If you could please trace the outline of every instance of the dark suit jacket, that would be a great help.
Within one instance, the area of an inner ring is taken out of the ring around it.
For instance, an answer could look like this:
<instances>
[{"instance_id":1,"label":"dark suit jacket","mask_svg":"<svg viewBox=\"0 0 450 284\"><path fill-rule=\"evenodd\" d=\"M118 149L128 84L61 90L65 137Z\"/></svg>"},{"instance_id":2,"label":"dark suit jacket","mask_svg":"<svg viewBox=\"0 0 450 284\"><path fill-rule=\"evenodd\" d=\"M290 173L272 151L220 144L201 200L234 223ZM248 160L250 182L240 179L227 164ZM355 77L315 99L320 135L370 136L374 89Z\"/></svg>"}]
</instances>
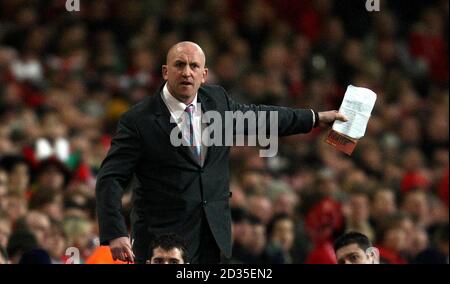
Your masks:
<instances>
[{"instance_id":1,"label":"dark suit jacket","mask_svg":"<svg viewBox=\"0 0 450 284\"><path fill-rule=\"evenodd\" d=\"M170 232L178 234L186 240L190 254L200 246L201 227L206 224L200 220L205 216L217 244L225 257L231 257L231 219L229 205L229 146L209 146L203 166L198 163L187 146L174 147L170 142L170 133L176 124L170 122L170 113L161 97L162 87L158 92L134 106L121 117L109 151L98 174L96 189L97 208L100 232L100 243L106 246L111 239L129 235L121 210L121 197L132 176L136 177L137 183L133 190L133 207L131 216L133 248L137 259L143 261L147 256L149 241L156 235ZM279 128L279 136L310 132L313 124L313 115L310 109L294 109L270 106L243 105L233 102L221 86L203 85L198 92L198 99L201 103L203 112L216 109L223 116L225 111L278 111Z\"/></svg>"}]
</instances>

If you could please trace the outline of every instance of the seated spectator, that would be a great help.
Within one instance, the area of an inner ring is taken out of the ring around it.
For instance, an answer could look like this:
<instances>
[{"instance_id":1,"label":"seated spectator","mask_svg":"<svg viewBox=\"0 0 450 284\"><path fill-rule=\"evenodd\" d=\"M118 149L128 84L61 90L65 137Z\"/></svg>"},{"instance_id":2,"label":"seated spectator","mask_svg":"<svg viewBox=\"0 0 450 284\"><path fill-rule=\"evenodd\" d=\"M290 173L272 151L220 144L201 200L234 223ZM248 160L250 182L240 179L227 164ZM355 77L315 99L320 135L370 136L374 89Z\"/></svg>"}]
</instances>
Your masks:
<instances>
[{"instance_id":1,"label":"seated spectator","mask_svg":"<svg viewBox=\"0 0 450 284\"><path fill-rule=\"evenodd\" d=\"M189 260L186 246L184 242L178 235L174 234L163 234L154 239L149 247L149 258L146 262L146 264L187 264Z\"/></svg>"},{"instance_id":2,"label":"seated spectator","mask_svg":"<svg viewBox=\"0 0 450 284\"><path fill-rule=\"evenodd\" d=\"M32 195L29 201L29 209L38 211L43 213L47 215L53 221L62 221L64 216L63 201L63 196L62 192L55 190L57 189L47 188L38 188Z\"/></svg>"},{"instance_id":3,"label":"seated spectator","mask_svg":"<svg viewBox=\"0 0 450 284\"><path fill-rule=\"evenodd\" d=\"M346 217L345 226L345 232L357 231L367 236L370 240L374 240L374 233L372 228L369 222L369 200L368 195L365 191L361 190L357 190L350 192L349 203L349 211Z\"/></svg>"},{"instance_id":4,"label":"seated spectator","mask_svg":"<svg viewBox=\"0 0 450 284\"><path fill-rule=\"evenodd\" d=\"M9 257L10 264L18 264L21 258L24 253L29 251L38 247L38 243L33 233L25 229L20 229L13 232L8 241L7 249L7 253Z\"/></svg>"},{"instance_id":5,"label":"seated spectator","mask_svg":"<svg viewBox=\"0 0 450 284\"><path fill-rule=\"evenodd\" d=\"M371 223L375 230L377 230L380 223L385 217L394 214L397 210L396 200L394 192L389 188L383 187L385 188L380 188L375 190L371 197L370 212L370 219Z\"/></svg>"},{"instance_id":6,"label":"seated spectator","mask_svg":"<svg viewBox=\"0 0 450 284\"><path fill-rule=\"evenodd\" d=\"M409 217L404 214L396 214L389 217L384 221L379 233L379 237L377 239L378 243L377 247L380 252L380 262L390 264L406 264L407 262L406 253L412 244L412 230L414 230L414 225Z\"/></svg>"},{"instance_id":7,"label":"seated spectator","mask_svg":"<svg viewBox=\"0 0 450 284\"><path fill-rule=\"evenodd\" d=\"M50 234L50 228L51 224L48 216L40 212L36 211L30 211L26 216L17 223L17 227L23 229L29 230L33 234L36 239L40 248L47 248L47 244L48 238Z\"/></svg>"},{"instance_id":8,"label":"seated spectator","mask_svg":"<svg viewBox=\"0 0 450 284\"><path fill-rule=\"evenodd\" d=\"M424 250L423 250L413 259L412 263L421 264L449 264L449 227L448 223L444 224L439 224L433 236L431 245Z\"/></svg>"},{"instance_id":9,"label":"seated spectator","mask_svg":"<svg viewBox=\"0 0 450 284\"><path fill-rule=\"evenodd\" d=\"M337 239L334 244L334 250L336 254L337 264L379 264L379 254L377 249L373 247L371 242L368 237L363 234L356 232L348 232Z\"/></svg>"},{"instance_id":10,"label":"seated spectator","mask_svg":"<svg viewBox=\"0 0 450 284\"><path fill-rule=\"evenodd\" d=\"M273 250L279 251L281 249L283 255L283 259L282 263L292 263L291 251L295 237L294 224L293 220L289 216L285 214L281 214L274 216L267 228L267 232L269 240L268 248L267 248L269 252Z\"/></svg>"}]
</instances>

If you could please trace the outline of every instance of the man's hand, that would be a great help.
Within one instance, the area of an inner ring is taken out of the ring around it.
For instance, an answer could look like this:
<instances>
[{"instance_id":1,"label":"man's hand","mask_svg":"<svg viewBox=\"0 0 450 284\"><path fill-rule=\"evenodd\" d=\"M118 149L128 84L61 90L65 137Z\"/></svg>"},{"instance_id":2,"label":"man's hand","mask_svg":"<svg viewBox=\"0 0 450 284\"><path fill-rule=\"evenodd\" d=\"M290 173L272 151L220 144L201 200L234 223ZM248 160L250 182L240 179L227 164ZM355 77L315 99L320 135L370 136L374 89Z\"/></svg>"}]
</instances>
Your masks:
<instances>
[{"instance_id":1,"label":"man's hand","mask_svg":"<svg viewBox=\"0 0 450 284\"><path fill-rule=\"evenodd\" d=\"M114 260L120 260L126 262L134 262L134 257L135 257L132 251L130 241L128 237L120 237L115 239L114 239L109 242L109 246Z\"/></svg>"},{"instance_id":2,"label":"man's hand","mask_svg":"<svg viewBox=\"0 0 450 284\"><path fill-rule=\"evenodd\" d=\"M329 126L336 120L342 121L344 122L348 121L348 118L344 115L340 113L336 110L334 110L330 111L318 112L319 120L319 125L322 126Z\"/></svg>"}]
</instances>

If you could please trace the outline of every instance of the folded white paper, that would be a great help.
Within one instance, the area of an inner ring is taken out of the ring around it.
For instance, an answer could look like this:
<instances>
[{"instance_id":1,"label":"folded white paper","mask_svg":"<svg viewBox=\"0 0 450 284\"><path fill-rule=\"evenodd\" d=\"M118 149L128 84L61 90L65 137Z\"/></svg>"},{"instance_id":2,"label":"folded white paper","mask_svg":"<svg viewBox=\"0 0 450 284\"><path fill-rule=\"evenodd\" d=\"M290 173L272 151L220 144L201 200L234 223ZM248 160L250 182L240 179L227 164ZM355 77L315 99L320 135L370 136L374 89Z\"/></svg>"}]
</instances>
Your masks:
<instances>
[{"instance_id":1,"label":"folded white paper","mask_svg":"<svg viewBox=\"0 0 450 284\"><path fill-rule=\"evenodd\" d=\"M349 85L344 96L343 101L340 107L339 112L343 114L348 118L348 122L335 121L332 127L333 130L354 139L359 139L364 136L370 116L376 101L377 96L371 89Z\"/></svg>"}]
</instances>

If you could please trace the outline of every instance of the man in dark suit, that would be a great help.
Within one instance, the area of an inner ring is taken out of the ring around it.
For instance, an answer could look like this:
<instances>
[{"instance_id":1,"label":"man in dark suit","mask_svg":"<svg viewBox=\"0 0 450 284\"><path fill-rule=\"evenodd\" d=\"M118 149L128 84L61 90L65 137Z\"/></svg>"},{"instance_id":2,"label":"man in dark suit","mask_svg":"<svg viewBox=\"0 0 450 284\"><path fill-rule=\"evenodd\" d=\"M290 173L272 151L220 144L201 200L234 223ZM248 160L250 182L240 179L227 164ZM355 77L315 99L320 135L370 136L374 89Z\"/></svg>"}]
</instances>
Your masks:
<instances>
[{"instance_id":1,"label":"man in dark suit","mask_svg":"<svg viewBox=\"0 0 450 284\"><path fill-rule=\"evenodd\" d=\"M200 86L206 81L208 70L205 66L205 56L202 50L197 44L190 42L180 42L172 47L167 54L166 64L161 67L166 84L155 94L148 97L133 107L121 117L109 151L98 174L96 190L97 206L101 244L110 246L114 258L126 261L144 262L147 258L147 250L151 241L161 234L174 233L184 238L187 244L192 263L219 263L222 256L227 258L231 257L231 219L229 205L229 147L217 145L203 146L198 142L202 128L201 115L209 111L216 111L223 117L226 111L240 111L244 112L273 111L278 112L278 135L283 136L308 132L320 123L329 124L337 119L344 121L345 117L336 111L316 112L310 109L293 109L271 106L242 105L234 102L220 86L206 85ZM133 189L133 206L131 216L132 229L130 241L124 219L121 213L121 199L124 189L133 177L136 182ZM193 147L181 146L174 146L171 139L171 132L178 127L183 130L183 134ZM183 120L180 113L188 114Z\"/></svg>"}]
</instances>

